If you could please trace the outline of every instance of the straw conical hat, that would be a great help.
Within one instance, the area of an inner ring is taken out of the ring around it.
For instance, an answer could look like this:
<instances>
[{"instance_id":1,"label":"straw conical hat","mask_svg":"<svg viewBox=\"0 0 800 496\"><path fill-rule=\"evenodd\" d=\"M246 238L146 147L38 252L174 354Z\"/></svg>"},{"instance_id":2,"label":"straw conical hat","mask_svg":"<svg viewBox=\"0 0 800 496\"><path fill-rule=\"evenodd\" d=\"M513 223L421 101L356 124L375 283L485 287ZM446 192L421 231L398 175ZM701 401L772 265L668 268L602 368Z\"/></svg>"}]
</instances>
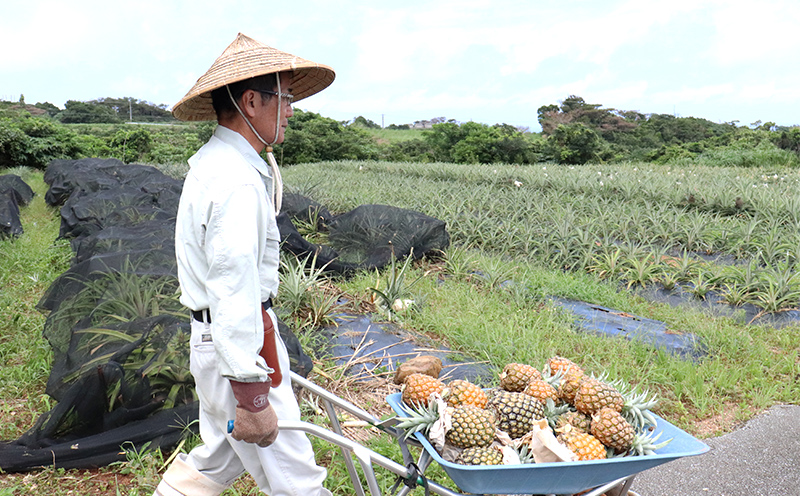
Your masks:
<instances>
[{"instance_id":1,"label":"straw conical hat","mask_svg":"<svg viewBox=\"0 0 800 496\"><path fill-rule=\"evenodd\" d=\"M321 91L333 82L335 74L330 67L312 62L270 47L239 33L237 37L216 60L208 71L200 77L191 89L172 109L173 114L178 120L191 121L216 120L216 114L212 106L211 91L231 83L256 76L287 71L292 71L291 87L295 102Z\"/></svg>"}]
</instances>

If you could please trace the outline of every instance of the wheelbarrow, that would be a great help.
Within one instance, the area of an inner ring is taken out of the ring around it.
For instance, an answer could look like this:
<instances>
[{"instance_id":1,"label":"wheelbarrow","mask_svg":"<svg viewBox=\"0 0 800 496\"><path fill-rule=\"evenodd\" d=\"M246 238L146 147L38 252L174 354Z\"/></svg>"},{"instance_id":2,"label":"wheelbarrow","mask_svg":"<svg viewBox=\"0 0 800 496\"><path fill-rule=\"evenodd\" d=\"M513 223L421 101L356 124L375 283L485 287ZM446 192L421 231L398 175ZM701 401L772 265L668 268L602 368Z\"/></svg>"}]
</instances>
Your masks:
<instances>
[{"instance_id":1,"label":"wheelbarrow","mask_svg":"<svg viewBox=\"0 0 800 496\"><path fill-rule=\"evenodd\" d=\"M668 445L647 456L633 456L601 460L493 466L469 466L452 463L443 459L421 432L405 440L405 431L396 427L397 417L382 420L295 373L291 373L292 382L319 398L324 406L331 425L330 429L303 421L279 421L279 429L303 431L338 446L342 454L357 496L382 496L374 468L378 466L397 475L397 481L391 491L398 496L405 496L417 487L422 486L427 494L450 496L465 494L519 494L600 496L606 494L610 496L627 495L636 475L643 471L682 457L702 454L710 449L707 445L658 416L655 434L661 433L661 439L673 439ZM337 415L338 409L348 413L396 439L403 457L402 464L345 437ZM462 492L455 492L434 481L427 479L424 474L433 461L437 462ZM401 403L400 392L387 396L387 402L398 415L405 416ZM353 458L360 465L369 493L365 492ZM409 449L409 445L423 448L418 459L414 460Z\"/></svg>"}]
</instances>

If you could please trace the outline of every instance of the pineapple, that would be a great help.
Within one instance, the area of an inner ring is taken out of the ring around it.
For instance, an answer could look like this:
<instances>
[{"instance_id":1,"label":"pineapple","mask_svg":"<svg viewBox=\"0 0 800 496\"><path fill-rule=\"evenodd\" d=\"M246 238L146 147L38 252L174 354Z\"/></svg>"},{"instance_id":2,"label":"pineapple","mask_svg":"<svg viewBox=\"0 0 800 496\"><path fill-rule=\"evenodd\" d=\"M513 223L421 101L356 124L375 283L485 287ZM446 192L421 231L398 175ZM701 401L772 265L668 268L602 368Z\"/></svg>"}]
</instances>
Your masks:
<instances>
[{"instance_id":1,"label":"pineapple","mask_svg":"<svg viewBox=\"0 0 800 496\"><path fill-rule=\"evenodd\" d=\"M497 418L497 427L501 430L507 432L512 439L521 437L531 430L535 421L544 417L544 405L526 394L517 392L500 391L489 401L488 408L494 412Z\"/></svg>"},{"instance_id":2,"label":"pineapple","mask_svg":"<svg viewBox=\"0 0 800 496\"><path fill-rule=\"evenodd\" d=\"M405 404L411 406L427 406L431 394L436 393L441 393L445 386L444 382L425 374L419 373L415 373L408 376L405 381L402 390L402 399Z\"/></svg>"},{"instance_id":3,"label":"pineapple","mask_svg":"<svg viewBox=\"0 0 800 496\"><path fill-rule=\"evenodd\" d=\"M613 409L608 407L604 407L599 410L592 416L591 425L591 434L599 440L606 446L618 453L629 451L634 439L634 427L624 418L622 414Z\"/></svg>"},{"instance_id":4,"label":"pineapple","mask_svg":"<svg viewBox=\"0 0 800 496\"><path fill-rule=\"evenodd\" d=\"M576 409L581 412L590 415L604 407L610 407L621 413L624 402L622 395L612 386L607 383L594 378L586 378L579 384L573 403Z\"/></svg>"},{"instance_id":5,"label":"pineapple","mask_svg":"<svg viewBox=\"0 0 800 496\"><path fill-rule=\"evenodd\" d=\"M541 373L535 368L527 364L515 363L509 363L504 368L500 376L500 387L507 391L516 392L520 392L524 390L530 380L535 378L542 379Z\"/></svg>"},{"instance_id":6,"label":"pineapple","mask_svg":"<svg viewBox=\"0 0 800 496\"><path fill-rule=\"evenodd\" d=\"M488 401L487 395L481 388L474 384L464 380L457 379L450 382L442 392L443 397L449 406L456 407L464 405L473 405L479 408L485 408Z\"/></svg>"},{"instance_id":7,"label":"pineapple","mask_svg":"<svg viewBox=\"0 0 800 496\"><path fill-rule=\"evenodd\" d=\"M560 400L557 389L543 379L532 379L524 390L523 392L543 403L550 397L555 403Z\"/></svg>"},{"instance_id":8,"label":"pineapple","mask_svg":"<svg viewBox=\"0 0 800 496\"><path fill-rule=\"evenodd\" d=\"M570 368L561 371L561 375L558 390L559 395L562 400L568 403L573 403L580 383L585 377L584 372L578 368Z\"/></svg>"},{"instance_id":9,"label":"pineapple","mask_svg":"<svg viewBox=\"0 0 800 496\"><path fill-rule=\"evenodd\" d=\"M559 372L566 373L570 368L581 375L585 374L582 368L572 361L566 358L558 356L553 356L546 361L546 368L550 370L550 375L554 375Z\"/></svg>"},{"instance_id":10,"label":"pineapple","mask_svg":"<svg viewBox=\"0 0 800 496\"><path fill-rule=\"evenodd\" d=\"M463 450L456 459L456 463L467 465L501 465L503 462L503 457L502 453L499 449L492 447L471 447Z\"/></svg>"},{"instance_id":11,"label":"pineapple","mask_svg":"<svg viewBox=\"0 0 800 496\"><path fill-rule=\"evenodd\" d=\"M588 433L590 433L591 423L591 418L583 413L575 411L568 411L558 417L556 424L556 428L562 428L568 424L572 426L576 430Z\"/></svg>"},{"instance_id":12,"label":"pineapple","mask_svg":"<svg viewBox=\"0 0 800 496\"><path fill-rule=\"evenodd\" d=\"M465 448L480 446L489 446L495 438L495 416L489 411L470 405L466 405L456 408L453 412L451 419L451 428L446 432L445 437L448 442L456 447Z\"/></svg>"},{"instance_id":13,"label":"pineapple","mask_svg":"<svg viewBox=\"0 0 800 496\"><path fill-rule=\"evenodd\" d=\"M568 448L576 455L576 459L581 461L607 459L607 452L605 446L596 438L590 434L575 430L568 425L559 431L558 440Z\"/></svg>"}]
</instances>

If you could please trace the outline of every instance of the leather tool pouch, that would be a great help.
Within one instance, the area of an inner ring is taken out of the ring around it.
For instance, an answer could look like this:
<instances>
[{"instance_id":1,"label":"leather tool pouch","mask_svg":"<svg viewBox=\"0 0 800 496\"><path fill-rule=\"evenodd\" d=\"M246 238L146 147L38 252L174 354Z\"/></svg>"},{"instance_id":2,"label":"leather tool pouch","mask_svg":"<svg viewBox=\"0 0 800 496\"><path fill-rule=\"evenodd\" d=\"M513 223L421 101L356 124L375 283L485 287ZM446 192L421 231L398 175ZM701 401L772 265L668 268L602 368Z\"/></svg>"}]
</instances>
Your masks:
<instances>
[{"instance_id":1,"label":"leather tool pouch","mask_svg":"<svg viewBox=\"0 0 800 496\"><path fill-rule=\"evenodd\" d=\"M264 328L264 340L260 354L264 359L269 367L275 370L269 376L272 382L272 387L278 387L282 379L282 373L280 367L277 350L277 346L275 333L276 331L272 320L266 310L262 307L262 317Z\"/></svg>"}]
</instances>

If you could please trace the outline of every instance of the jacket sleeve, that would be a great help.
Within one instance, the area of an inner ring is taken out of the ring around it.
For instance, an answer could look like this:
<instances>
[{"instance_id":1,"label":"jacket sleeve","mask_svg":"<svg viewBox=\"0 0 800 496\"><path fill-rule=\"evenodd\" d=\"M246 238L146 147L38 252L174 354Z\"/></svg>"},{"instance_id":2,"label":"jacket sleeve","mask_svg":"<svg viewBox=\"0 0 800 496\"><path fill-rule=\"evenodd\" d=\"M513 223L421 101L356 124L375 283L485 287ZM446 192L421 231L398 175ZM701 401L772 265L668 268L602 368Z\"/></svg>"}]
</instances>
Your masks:
<instances>
[{"instance_id":1,"label":"jacket sleeve","mask_svg":"<svg viewBox=\"0 0 800 496\"><path fill-rule=\"evenodd\" d=\"M263 342L263 324L260 311L261 294L258 268L260 240L265 234L266 217L268 210L263 189L251 184L246 184L220 192L209 206L205 250L209 271L206 284L212 319L212 334L223 377L242 382L265 382L272 371L258 354Z\"/></svg>"}]
</instances>

